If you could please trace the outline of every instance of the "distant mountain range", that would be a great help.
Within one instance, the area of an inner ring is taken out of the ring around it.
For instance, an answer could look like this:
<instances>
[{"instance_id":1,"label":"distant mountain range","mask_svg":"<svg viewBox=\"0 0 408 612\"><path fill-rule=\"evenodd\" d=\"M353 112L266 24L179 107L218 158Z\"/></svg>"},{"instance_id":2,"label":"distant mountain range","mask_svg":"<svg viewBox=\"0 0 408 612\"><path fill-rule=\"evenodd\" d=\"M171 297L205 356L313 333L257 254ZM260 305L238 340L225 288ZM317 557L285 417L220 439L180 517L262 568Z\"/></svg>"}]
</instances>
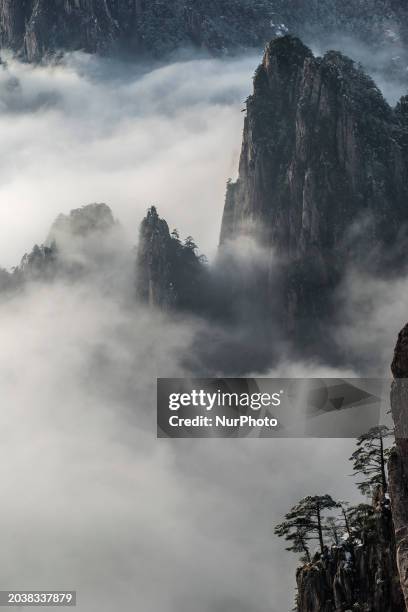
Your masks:
<instances>
[{"instance_id":1,"label":"distant mountain range","mask_svg":"<svg viewBox=\"0 0 408 612\"><path fill-rule=\"evenodd\" d=\"M300 35L309 42L347 35L358 41L373 44L378 52L384 46L395 48L394 61L406 61L399 54L406 46L408 34L408 9L405 3L394 0L91 0L0 0L0 43L3 48L10 48L29 61L37 61L61 51L83 50L92 53L110 53L121 51L136 57L147 56L165 58L180 48L191 47L219 54L229 53L247 48L259 48L274 37L290 33Z\"/></svg>"}]
</instances>

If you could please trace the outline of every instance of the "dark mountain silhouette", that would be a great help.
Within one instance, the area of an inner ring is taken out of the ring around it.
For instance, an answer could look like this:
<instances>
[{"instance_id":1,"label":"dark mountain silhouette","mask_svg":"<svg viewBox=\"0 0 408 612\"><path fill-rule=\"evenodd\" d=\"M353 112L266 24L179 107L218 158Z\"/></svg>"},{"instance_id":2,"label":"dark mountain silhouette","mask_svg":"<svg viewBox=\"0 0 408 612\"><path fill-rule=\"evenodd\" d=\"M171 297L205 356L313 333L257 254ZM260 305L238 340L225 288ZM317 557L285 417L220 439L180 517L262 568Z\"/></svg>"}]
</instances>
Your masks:
<instances>
[{"instance_id":1,"label":"dark mountain silhouette","mask_svg":"<svg viewBox=\"0 0 408 612\"><path fill-rule=\"evenodd\" d=\"M407 98L403 98L396 108L390 107L372 80L348 58L337 52L330 52L318 59L299 39L286 36L267 45L263 61L255 73L253 96L248 97L238 181L228 184L221 234L221 249L231 241L248 235L263 246L270 270L265 277L266 300L272 301L276 291L276 265L281 269L282 321L288 332L306 338L311 344L310 323L314 322L313 333L320 344L322 335L317 328L333 323L338 306L336 291L350 266L359 266L375 274L400 272L404 268L408 222L408 186L405 179L408 167L407 130Z\"/></svg>"},{"instance_id":2,"label":"dark mountain silhouette","mask_svg":"<svg viewBox=\"0 0 408 612\"><path fill-rule=\"evenodd\" d=\"M250 47L261 47L274 36L291 32L312 41L351 36L357 41L375 46L376 50L395 47L390 56L404 69L405 56L402 52L406 48L408 29L408 10L404 3L396 0L374 0L354 1L346 0L202 0L0 0L0 38L2 47L11 48L30 61L36 61L60 51L83 50L92 53L110 53L122 50L137 58L146 55L163 58L175 50L188 46L220 54Z\"/></svg>"}]
</instances>

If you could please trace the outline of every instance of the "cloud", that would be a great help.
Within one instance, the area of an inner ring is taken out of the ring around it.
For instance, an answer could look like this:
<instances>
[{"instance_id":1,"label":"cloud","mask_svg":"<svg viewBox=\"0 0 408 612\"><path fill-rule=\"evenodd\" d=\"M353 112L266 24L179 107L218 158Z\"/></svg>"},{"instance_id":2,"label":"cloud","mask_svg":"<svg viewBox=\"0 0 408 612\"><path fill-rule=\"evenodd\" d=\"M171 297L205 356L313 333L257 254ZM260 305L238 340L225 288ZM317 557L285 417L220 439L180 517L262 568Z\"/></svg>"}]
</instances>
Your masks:
<instances>
[{"instance_id":1,"label":"cloud","mask_svg":"<svg viewBox=\"0 0 408 612\"><path fill-rule=\"evenodd\" d=\"M64 65L32 67L9 58L7 68L0 71L0 126L5 154L0 163L0 197L2 204L0 215L0 261L3 266L13 266L33 243L42 241L56 215L90 202L108 202L126 229L130 241L135 242L139 224L148 205L155 203L164 217L185 235L192 234L204 252L214 254L218 239L227 177L236 173L240 147L242 117L240 109L251 88L251 75L258 61L255 56L226 61L211 59L186 61L149 70L75 54L66 58Z\"/></svg>"},{"instance_id":2,"label":"cloud","mask_svg":"<svg viewBox=\"0 0 408 612\"><path fill-rule=\"evenodd\" d=\"M127 234L114 258L120 281L118 287L90 277L74 284L31 285L25 292L0 302L0 392L2 400L0 460L3 526L0 567L4 588L78 589L78 612L142 611L147 612L280 612L290 607L293 599L295 560L273 536L273 526L301 495L327 492L339 498L357 498L351 479L344 479L353 441L298 440L156 440L155 435L155 377L183 376L198 332L208 333L205 322L148 311L132 302L124 288L132 283L132 270L123 266L123 258L135 241L140 221L149 202L156 202L162 215L185 234L192 234L203 251L213 255L217 246L226 179L237 170L242 124L241 103L250 91L250 77L259 58L251 57L223 60L193 60L149 70L75 54L58 66L27 66L10 59L0 78L0 123L4 154L0 163L0 262L11 267L34 242L43 242L56 215L91 201L109 202ZM292 362L287 354L270 375L350 375L350 370L333 371L323 364Z\"/></svg>"},{"instance_id":3,"label":"cloud","mask_svg":"<svg viewBox=\"0 0 408 612\"><path fill-rule=\"evenodd\" d=\"M323 55L326 51L334 49L340 51L362 65L365 71L369 73L376 83L389 103L394 106L400 98L408 93L408 54L406 48L398 36L394 38L391 34L398 32L398 25L389 30L389 41L382 40L382 44L373 46L363 42L356 37L348 36L341 33L332 32L328 35L315 36L305 42L310 45L315 55Z\"/></svg>"},{"instance_id":4,"label":"cloud","mask_svg":"<svg viewBox=\"0 0 408 612\"><path fill-rule=\"evenodd\" d=\"M408 279L406 275L386 278L377 277L367 274L364 270L353 268L349 269L339 292L338 298L339 310L342 314L335 333L337 343L349 357L351 366L357 364L360 372L368 372L372 375L383 376L387 377L391 376L390 367L397 337L399 332L406 323L408 318L407 309Z\"/></svg>"},{"instance_id":5,"label":"cloud","mask_svg":"<svg viewBox=\"0 0 408 612\"><path fill-rule=\"evenodd\" d=\"M194 327L169 319L165 315L121 302L88 281L69 287L61 283L45 286L36 284L24 294L0 304L1 329L0 384L2 398L0 468L3 494L2 511L3 531L0 564L4 588L66 588L78 590L78 611L109 612L113 609L179 612L232 612L239 608L265 612L285 610L293 598L295 557L282 554L282 544L273 537L273 526L298 496L315 490L349 498L352 481L341 477L348 471L344 459L351 449L351 442L303 441L268 440L181 440L155 440L155 379L157 375L176 376L183 374L176 357L189 346ZM327 470L328 455L334 469Z\"/></svg>"}]
</instances>

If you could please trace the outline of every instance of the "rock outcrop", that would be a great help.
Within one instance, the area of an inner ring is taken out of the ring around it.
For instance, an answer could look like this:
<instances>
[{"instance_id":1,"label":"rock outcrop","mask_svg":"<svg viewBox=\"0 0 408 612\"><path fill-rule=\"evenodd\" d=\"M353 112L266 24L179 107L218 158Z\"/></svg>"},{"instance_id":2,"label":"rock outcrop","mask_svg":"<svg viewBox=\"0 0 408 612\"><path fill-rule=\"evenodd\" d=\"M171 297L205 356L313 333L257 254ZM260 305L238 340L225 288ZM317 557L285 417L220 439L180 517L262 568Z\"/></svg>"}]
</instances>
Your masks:
<instances>
[{"instance_id":1,"label":"rock outcrop","mask_svg":"<svg viewBox=\"0 0 408 612\"><path fill-rule=\"evenodd\" d=\"M159 216L155 207L151 207L141 224L138 248L136 270L136 287L138 299L147 304L164 308L175 308L192 310L198 313L203 307L203 296L205 291L206 269L202 258L196 255L196 246L190 236L182 244L176 231L171 234L166 221Z\"/></svg>"},{"instance_id":2,"label":"rock outcrop","mask_svg":"<svg viewBox=\"0 0 408 612\"><path fill-rule=\"evenodd\" d=\"M60 214L53 224L47 238L47 244L51 244L60 240L67 236L69 239L76 238L85 238L93 234L104 234L113 229L116 225L111 209L104 203L93 203L71 211L68 215Z\"/></svg>"},{"instance_id":3,"label":"rock outcrop","mask_svg":"<svg viewBox=\"0 0 408 612\"><path fill-rule=\"evenodd\" d=\"M389 461L389 487L392 504L397 550L398 567L407 609L408 611L408 324L399 334L392 365L392 371L394 378L391 391L391 403L392 413L395 425L396 447L393 451Z\"/></svg>"},{"instance_id":4,"label":"rock outcrop","mask_svg":"<svg viewBox=\"0 0 408 612\"><path fill-rule=\"evenodd\" d=\"M173 268L171 263L173 246L172 239L167 222L160 218L154 206L148 212L141 225L137 258L137 266L136 277L138 297L147 304L166 308L174 306L176 302L176 294L174 285Z\"/></svg>"},{"instance_id":5,"label":"rock outcrop","mask_svg":"<svg viewBox=\"0 0 408 612\"><path fill-rule=\"evenodd\" d=\"M35 281L46 282L59 278L68 278L75 279L106 264L109 271L113 267L115 250L114 243L120 231L120 227L114 219L110 208L105 204L98 204L94 203L73 210L67 215L60 214L53 224L44 243L40 245L35 245L32 250L24 255L19 265L10 273L6 271L0 271L0 291L20 287L26 283Z\"/></svg>"},{"instance_id":6,"label":"rock outcrop","mask_svg":"<svg viewBox=\"0 0 408 612\"><path fill-rule=\"evenodd\" d=\"M238 180L228 184L221 234L221 246L245 233L253 234L264 247L271 262L279 261L284 272L285 324L289 330L299 330L305 320L307 329L312 321L333 320L333 297L348 263L364 265L377 274L385 269L399 269L406 245L405 234L408 226L407 141L408 125L405 98L394 110L389 106L372 80L348 58L337 52L329 52L319 59L297 38L286 36L269 43L254 79L254 92L248 99ZM266 277L270 295L276 292L276 286Z\"/></svg>"},{"instance_id":7,"label":"rock outcrop","mask_svg":"<svg viewBox=\"0 0 408 612\"><path fill-rule=\"evenodd\" d=\"M405 608L397 568L395 542L391 512L388 498L384 502L374 501L370 514L358 539L350 538L345 540L343 544L330 548L324 556L318 555L316 559L299 568L297 572L297 612L405 612Z\"/></svg>"}]
</instances>

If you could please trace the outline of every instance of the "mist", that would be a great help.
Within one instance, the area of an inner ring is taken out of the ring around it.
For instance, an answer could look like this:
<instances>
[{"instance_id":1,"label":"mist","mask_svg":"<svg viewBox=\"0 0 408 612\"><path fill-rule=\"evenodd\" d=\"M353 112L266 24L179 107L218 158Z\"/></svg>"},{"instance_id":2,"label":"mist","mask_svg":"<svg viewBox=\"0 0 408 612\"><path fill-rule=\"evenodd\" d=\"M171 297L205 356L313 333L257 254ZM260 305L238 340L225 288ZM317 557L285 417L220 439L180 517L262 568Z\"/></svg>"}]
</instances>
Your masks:
<instances>
[{"instance_id":1,"label":"mist","mask_svg":"<svg viewBox=\"0 0 408 612\"><path fill-rule=\"evenodd\" d=\"M157 376L173 377L187 375L199 332L208 336L207 324L192 317L175 317L136 305L122 289L130 284L132 271L122 264L136 242L139 223L149 203L157 204L160 214L185 235L192 234L203 252L212 257L217 248L226 179L236 174L241 144L243 102L251 90L251 77L259 56L223 60L197 59L160 67L132 66L73 53L56 66L26 66L10 57L0 73L0 120L5 154L0 162L0 264L13 267L33 244L43 242L56 215L92 201L108 202L124 231L115 263L120 282L107 290L99 275L76 282L34 283L23 292L0 301L0 353L2 526L0 569L4 589L77 589L79 612L131 611L160 612L280 612L292 608L296 560L273 535L273 527L302 495L328 493L335 497L359 501L347 460L355 444L350 440L156 440L155 385ZM294 362L287 353L268 375L289 376L352 376L354 368L334 369L321 362ZM392 299L372 315L371 342L394 332L380 323L382 312L393 317ZM357 329L363 323L355 314L359 284L353 283L350 318ZM383 304L376 285L367 290L366 299ZM356 343L351 326L341 332ZM399 296L405 287L392 285Z\"/></svg>"},{"instance_id":2,"label":"mist","mask_svg":"<svg viewBox=\"0 0 408 612\"><path fill-rule=\"evenodd\" d=\"M156 440L155 435L155 377L184 375L177 358L188 347L195 329L193 323L171 319L162 314L132 307L86 283L69 286L59 283L49 286L35 285L23 295L0 304L2 349L0 360L2 407L1 481L3 486L1 567L2 583L9 588L54 588L77 589L79 611L133 610L135 606L151 611L215 611L288 609L293 596L295 558L282 554L282 544L273 537L273 526L299 496L315 491L329 492L338 497L357 498L345 459L354 442L345 440L334 446L332 441L248 440ZM328 456L334 469L327 470Z\"/></svg>"},{"instance_id":3,"label":"mist","mask_svg":"<svg viewBox=\"0 0 408 612\"><path fill-rule=\"evenodd\" d=\"M258 61L256 55L234 60L198 59L150 69L78 54L65 57L64 64L34 67L22 64L10 57L0 72L0 126L5 154L0 163L0 266L9 267L16 264L27 249L44 240L49 227L56 215L91 202L107 202L125 227L129 242L136 242L139 225L148 205L157 204L160 213L185 235L192 234L204 253L211 257L217 246L227 177L236 175L240 148L243 103L251 88L251 76Z\"/></svg>"}]
</instances>

